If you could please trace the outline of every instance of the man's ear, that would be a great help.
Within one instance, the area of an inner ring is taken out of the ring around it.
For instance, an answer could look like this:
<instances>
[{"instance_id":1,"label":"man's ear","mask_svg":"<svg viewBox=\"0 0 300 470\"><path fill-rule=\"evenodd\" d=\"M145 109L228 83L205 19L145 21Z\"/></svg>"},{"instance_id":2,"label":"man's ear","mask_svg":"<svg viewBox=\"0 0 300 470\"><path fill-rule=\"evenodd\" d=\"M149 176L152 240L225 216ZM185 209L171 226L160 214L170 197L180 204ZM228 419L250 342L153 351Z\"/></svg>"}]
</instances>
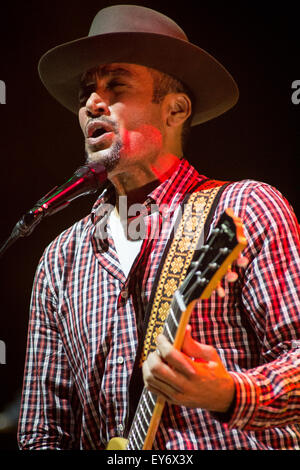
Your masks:
<instances>
[{"instance_id":1,"label":"man's ear","mask_svg":"<svg viewBox=\"0 0 300 470\"><path fill-rule=\"evenodd\" d=\"M191 100L186 94L182 93L172 93L166 96L166 120L167 126L172 127L176 127L182 125L188 118L191 114L192 109L191 108Z\"/></svg>"}]
</instances>

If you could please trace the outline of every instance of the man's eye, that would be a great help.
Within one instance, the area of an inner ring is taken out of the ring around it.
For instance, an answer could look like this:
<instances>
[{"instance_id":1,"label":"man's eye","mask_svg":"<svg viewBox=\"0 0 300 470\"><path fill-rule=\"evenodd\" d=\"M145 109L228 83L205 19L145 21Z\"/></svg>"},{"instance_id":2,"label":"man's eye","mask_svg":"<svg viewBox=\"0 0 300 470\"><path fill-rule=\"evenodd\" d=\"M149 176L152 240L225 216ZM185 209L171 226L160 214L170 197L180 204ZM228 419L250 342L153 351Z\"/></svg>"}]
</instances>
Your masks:
<instances>
[{"instance_id":1,"label":"man's eye","mask_svg":"<svg viewBox=\"0 0 300 470\"><path fill-rule=\"evenodd\" d=\"M125 86L125 83L115 80L110 81L107 85L108 90L109 89L113 89L113 88Z\"/></svg>"}]
</instances>

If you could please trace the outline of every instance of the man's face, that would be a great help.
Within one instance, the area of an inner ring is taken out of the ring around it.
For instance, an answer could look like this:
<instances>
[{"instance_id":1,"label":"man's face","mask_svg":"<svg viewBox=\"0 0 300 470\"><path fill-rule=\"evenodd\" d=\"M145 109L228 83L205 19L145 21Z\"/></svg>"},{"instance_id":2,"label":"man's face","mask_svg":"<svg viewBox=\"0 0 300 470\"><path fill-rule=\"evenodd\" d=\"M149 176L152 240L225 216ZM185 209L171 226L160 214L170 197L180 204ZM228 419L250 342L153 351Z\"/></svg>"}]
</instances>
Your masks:
<instances>
[{"instance_id":1,"label":"man's face","mask_svg":"<svg viewBox=\"0 0 300 470\"><path fill-rule=\"evenodd\" d=\"M99 68L98 74L87 74L81 89L80 98L79 122L85 137L85 146L89 162L98 161L103 163L109 171L117 172L127 170L133 165L137 165L154 160L162 150L164 129L160 104L152 103L153 91L153 79L150 71L146 67L124 63L113 63Z\"/></svg>"}]
</instances>

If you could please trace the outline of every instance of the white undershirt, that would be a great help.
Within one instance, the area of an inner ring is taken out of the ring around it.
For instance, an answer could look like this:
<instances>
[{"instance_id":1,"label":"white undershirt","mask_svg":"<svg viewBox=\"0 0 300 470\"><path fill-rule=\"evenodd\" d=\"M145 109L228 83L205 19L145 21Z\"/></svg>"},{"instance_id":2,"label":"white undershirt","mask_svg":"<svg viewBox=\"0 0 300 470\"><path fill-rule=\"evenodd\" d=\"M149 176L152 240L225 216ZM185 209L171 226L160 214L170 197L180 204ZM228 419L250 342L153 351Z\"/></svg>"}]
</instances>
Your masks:
<instances>
[{"instance_id":1,"label":"white undershirt","mask_svg":"<svg viewBox=\"0 0 300 470\"><path fill-rule=\"evenodd\" d=\"M143 240L128 240L125 233L119 216L115 208L111 212L109 216L109 224L112 236L122 269L126 277L127 277L134 261L140 250Z\"/></svg>"}]
</instances>

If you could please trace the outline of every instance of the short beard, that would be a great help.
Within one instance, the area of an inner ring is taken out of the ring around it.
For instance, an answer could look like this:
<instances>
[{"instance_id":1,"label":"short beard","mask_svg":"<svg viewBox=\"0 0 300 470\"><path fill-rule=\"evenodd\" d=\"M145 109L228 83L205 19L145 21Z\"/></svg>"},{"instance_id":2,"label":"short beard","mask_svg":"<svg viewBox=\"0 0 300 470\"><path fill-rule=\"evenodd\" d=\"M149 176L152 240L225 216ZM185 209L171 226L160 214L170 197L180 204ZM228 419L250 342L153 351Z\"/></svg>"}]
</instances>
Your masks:
<instances>
[{"instance_id":1,"label":"short beard","mask_svg":"<svg viewBox=\"0 0 300 470\"><path fill-rule=\"evenodd\" d=\"M107 172L111 172L117 165L120 159L120 151L122 147L122 142L118 139L112 146L111 148L90 154L86 148L86 163L90 163L99 162L106 168Z\"/></svg>"}]
</instances>

